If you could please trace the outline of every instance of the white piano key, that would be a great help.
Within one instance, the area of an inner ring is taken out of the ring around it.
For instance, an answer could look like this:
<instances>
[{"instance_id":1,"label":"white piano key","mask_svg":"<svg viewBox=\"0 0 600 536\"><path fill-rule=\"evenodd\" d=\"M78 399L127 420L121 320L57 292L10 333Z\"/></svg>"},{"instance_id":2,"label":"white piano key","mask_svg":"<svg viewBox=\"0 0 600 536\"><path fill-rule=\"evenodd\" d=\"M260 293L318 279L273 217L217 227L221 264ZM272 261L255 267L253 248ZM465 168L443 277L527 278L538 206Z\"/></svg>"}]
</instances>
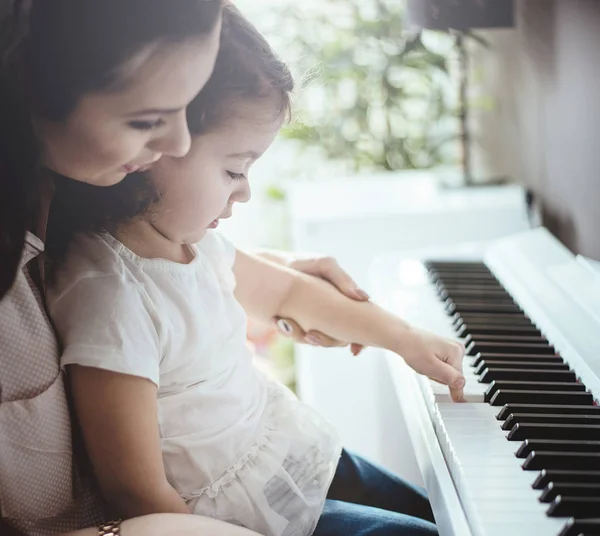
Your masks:
<instances>
[{"instance_id":1,"label":"white piano key","mask_svg":"<svg viewBox=\"0 0 600 536\"><path fill-rule=\"evenodd\" d=\"M412 443L435 516L440 536L479 536L477 522L467 522L463 506L460 501L448 467L452 467L452 456L443 453L444 434L443 427L437 432L434 427L441 426L441 419L434 419L430 416L436 412L435 403L432 395L419 388L419 383L426 380L412 372L405 363L392 353L387 353L387 360L391 376L396 388L407 426L411 431L409 439Z\"/></svg>"},{"instance_id":2,"label":"white piano key","mask_svg":"<svg viewBox=\"0 0 600 536\"><path fill-rule=\"evenodd\" d=\"M470 378L465 374L466 383L464 390L464 398L466 402L483 402L485 390L487 389L487 385L479 383L475 378ZM430 388L437 402L445 403L452 402L452 399L448 387L446 386L430 380Z\"/></svg>"},{"instance_id":3,"label":"white piano key","mask_svg":"<svg viewBox=\"0 0 600 536\"><path fill-rule=\"evenodd\" d=\"M514 451L519 443L507 441L498 421L495 418L496 409L484 404L476 410L469 406L464 412L464 418L455 417L462 412L459 405L438 404L438 410L448 443L452 445L453 455L452 472L453 478L459 488L459 495L469 498L469 510L471 517L476 517L481 525L487 529L509 519L513 522L518 522L517 527L511 532L511 536L524 536L531 533L531 529L537 523L547 519L546 512L548 505L539 502L540 491L531 489L531 485L537 473L524 471L520 468L522 461L514 456ZM549 535L557 534L564 520L549 520L546 525L553 530Z\"/></svg>"},{"instance_id":4,"label":"white piano key","mask_svg":"<svg viewBox=\"0 0 600 536\"><path fill-rule=\"evenodd\" d=\"M485 526L485 536L512 536L524 532L541 536L555 536L558 534L565 523L565 519L558 519L545 517L542 519L536 519L533 521L528 521L525 527L523 521L514 521L508 512L504 519L495 519L493 523Z\"/></svg>"},{"instance_id":5,"label":"white piano key","mask_svg":"<svg viewBox=\"0 0 600 536\"><path fill-rule=\"evenodd\" d=\"M449 468L463 502L467 507L469 519L476 519L477 524L484 528L483 535L488 536L486 529L502 523L509 519L514 522L518 520L517 526L512 529L511 536L524 536L543 519L551 534L557 534L564 520L549 520L545 514L548 505L539 503L539 490L532 490L531 485L537 473L523 471L520 466L522 461L513 454L520 442L509 442L500 427L501 423L495 417L499 409L485 404L469 403L465 404L437 403L436 414L440 420L436 428L443 431L446 456L450 459Z\"/></svg>"}]
</instances>

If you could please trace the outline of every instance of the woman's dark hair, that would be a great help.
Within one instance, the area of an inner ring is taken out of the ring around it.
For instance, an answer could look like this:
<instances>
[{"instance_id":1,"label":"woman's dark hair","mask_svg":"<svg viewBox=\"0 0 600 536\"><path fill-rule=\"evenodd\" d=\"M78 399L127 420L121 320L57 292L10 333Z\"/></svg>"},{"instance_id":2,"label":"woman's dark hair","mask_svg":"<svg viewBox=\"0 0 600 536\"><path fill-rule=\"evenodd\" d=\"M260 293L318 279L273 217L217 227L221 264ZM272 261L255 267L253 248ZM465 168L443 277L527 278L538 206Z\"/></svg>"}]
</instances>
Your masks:
<instances>
[{"instance_id":1,"label":"woman's dark hair","mask_svg":"<svg viewBox=\"0 0 600 536\"><path fill-rule=\"evenodd\" d=\"M11 287L18 268L24 244L25 234L35 220L39 205L40 175L40 147L34 133L32 116L60 122L66 119L82 95L88 92L115 88L121 81L118 68L146 45L159 41L171 43L209 34L219 19L221 0L12 0L11 11L0 18L0 300Z\"/></svg>"},{"instance_id":2,"label":"woman's dark hair","mask_svg":"<svg viewBox=\"0 0 600 536\"><path fill-rule=\"evenodd\" d=\"M289 116L291 112L291 96L294 86L292 74L286 64L281 61L257 29L232 4L227 3L223 10L221 44L212 76L204 87L187 109L187 119L192 135L201 135L220 126L234 115L236 103L264 103L269 106L275 106L276 114ZM117 185L101 188L66 179L59 179L50 218L47 246L48 255L54 260L60 260L73 236L80 232L115 231L118 224L129 221L150 209L161 197L144 173L135 173L128 176ZM274 119L271 114L267 120Z\"/></svg>"}]
</instances>

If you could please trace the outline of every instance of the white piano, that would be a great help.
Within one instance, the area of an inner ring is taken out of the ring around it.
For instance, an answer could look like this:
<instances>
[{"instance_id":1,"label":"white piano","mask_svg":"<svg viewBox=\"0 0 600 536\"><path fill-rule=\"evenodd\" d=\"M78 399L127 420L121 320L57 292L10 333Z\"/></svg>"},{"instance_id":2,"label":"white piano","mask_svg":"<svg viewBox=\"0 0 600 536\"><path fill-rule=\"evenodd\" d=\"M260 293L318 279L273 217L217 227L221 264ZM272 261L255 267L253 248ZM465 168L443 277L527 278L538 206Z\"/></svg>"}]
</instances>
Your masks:
<instances>
[{"instance_id":1,"label":"white piano","mask_svg":"<svg viewBox=\"0 0 600 536\"><path fill-rule=\"evenodd\" d=\"M416 325L450 337L463 338L471 355L464 360L466 404L452 404L446 389L412 372L399 357L390 353L386 358L402 411L418 464L431 501L441 536L570 536L600 534L600 503L600 408L595 404L600 398L600 273L583 259L573 255L544 228L501 239L484 248L477 244L425 250L409 254L389 254L378 258L371 270L371 287L376 301Z\"/></svg>"}]
</instances>

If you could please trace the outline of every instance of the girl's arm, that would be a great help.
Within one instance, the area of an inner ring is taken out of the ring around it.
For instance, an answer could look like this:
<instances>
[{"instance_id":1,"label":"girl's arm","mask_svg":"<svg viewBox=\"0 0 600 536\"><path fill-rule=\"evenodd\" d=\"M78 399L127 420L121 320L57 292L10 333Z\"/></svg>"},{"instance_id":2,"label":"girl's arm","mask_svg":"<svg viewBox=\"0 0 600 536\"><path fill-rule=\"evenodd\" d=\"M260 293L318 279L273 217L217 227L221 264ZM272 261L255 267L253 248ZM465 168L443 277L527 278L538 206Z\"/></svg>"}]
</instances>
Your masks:
<instances>
[{"instance_id":1,"label":"girl's arm","mask_svg":"<svg viewBox=\"0 0 600 536\"><path fill-rule=\"evenodd\" d=\"M78 365L68 366L76 412L84 437L86 446L104 497L119 516L126 518L155 513L190 513L186 504L168 482L164 470L160 442L157 412L157 388L151 381L137 377Z\"/></svg>"},{"instance_id":2,"label":"girl's arm","mask_svg":"<svg viewBox=\"0 0 600 536\"><path fill-rule=\"evenodd\" d=\"M401 355L413 369L451 387L454 399L461 399L464 380L462 373L462 358L465 351L460 344L411 327L401 319L371 302L359 302L346 297L330 284L318 278L289 269L284 266L238 251L233 269L237 280L236 297L250 315L267 320L273 317L293 318L305 331L317 330L337 339L365 345L385 348Z\"/></svg>"}]
</instances>

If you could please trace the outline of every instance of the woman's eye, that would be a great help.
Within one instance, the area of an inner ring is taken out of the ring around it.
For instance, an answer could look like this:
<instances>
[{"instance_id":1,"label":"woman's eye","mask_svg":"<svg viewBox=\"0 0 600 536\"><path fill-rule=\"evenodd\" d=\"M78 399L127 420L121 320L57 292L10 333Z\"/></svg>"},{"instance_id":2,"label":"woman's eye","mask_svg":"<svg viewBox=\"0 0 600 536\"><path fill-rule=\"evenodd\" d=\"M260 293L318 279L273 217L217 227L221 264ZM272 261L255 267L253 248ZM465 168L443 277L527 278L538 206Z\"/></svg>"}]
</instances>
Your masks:
<instances>
[{"instance_id":1,"label":"woman's eye","mask_svg":"<svg viewBox=\"0 0 600 536\"><path fill-rule=\"evenodd\" d=\"M131 121L129 124L130 127L136 130L145 131L150 131L157 128L165 122L161 119L154 121Z\"/></svg>"},{"instance_id":2,"label":"woman's eye","mask_svg":"<svg viewBox=\"0 0 600 536\"><path fill-rule=\"evenodd\" d=\"M228 175L234 180L246 180L246 176L242 173L237 173L229 171L227 171Z\"/></svg>"}]
</instances>

